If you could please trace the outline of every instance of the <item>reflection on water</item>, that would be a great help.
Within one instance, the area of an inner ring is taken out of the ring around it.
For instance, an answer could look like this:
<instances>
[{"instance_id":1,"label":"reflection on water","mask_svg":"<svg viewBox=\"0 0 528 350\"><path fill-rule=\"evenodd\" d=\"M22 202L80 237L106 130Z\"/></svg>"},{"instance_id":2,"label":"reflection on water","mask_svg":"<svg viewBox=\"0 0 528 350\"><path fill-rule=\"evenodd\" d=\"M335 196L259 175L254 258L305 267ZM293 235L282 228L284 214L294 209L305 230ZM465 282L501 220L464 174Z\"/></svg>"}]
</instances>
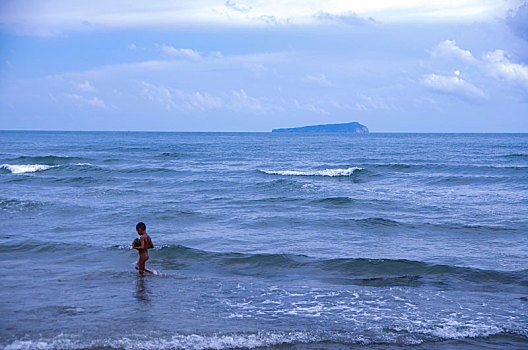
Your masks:
<instances>
[{"instance_id":1,"label":"reflection on water","mask_svg":"<svg viewBox=\"0 0 528 350\"><path fill-rule=\"evenodd\" d=\"M149 295L150 293L148 289L148 284L146 280L143 276L139 275L138 274L136 281L136 288L135 297L138 301L148 303L150 302L150 298Z\"/></svg>"}]
</instances>

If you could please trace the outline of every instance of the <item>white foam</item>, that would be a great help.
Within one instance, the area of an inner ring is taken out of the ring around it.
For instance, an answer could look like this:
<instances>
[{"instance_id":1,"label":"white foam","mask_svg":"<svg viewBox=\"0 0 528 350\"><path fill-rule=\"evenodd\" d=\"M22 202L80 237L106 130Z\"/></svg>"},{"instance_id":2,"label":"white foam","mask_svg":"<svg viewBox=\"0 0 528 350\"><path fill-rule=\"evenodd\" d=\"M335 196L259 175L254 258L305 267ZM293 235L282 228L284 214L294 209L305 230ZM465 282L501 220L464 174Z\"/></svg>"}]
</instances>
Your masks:
<instances>
[{"instance_id":1,"label":"white foam","mask_svg":"<svg viewBox=\"0 0 528 350\"><path fill-rule=\"evenodd\" d=\"M293 331L291 332L262 332L254 334L198 335L200 334L180 335L176 335L170 338L156 338L147 340L143 339L133 339L125 337L120 339L103 339L92 341L83 340L77 337L68 337L63 335L53 338L33 340L16 340L5 347L6 350L25 349L55 349L59 348L72 349L80 349L92 347L104 347L134 349L217 349L256 348L273 346L281 344L307 343L319 340L311 335L303 332Z\"/></svg>"},{"instance_id":2,"label":"white foam","mask_svg":"<svg viewBox=\"0 0 528 350\"><path fill-rule=\"evenodd\" d=\"M15 174L28 173L40 171L45 170L56 167L58 166L53 166L38 164L13 165L7 164L3 164L0 168L4 168L8 170L12 173Z\"/></svg>"},{"instance_id":3,"label":"white foam","mask_svg":"<svg viewBox=\"0 0 528 350\"><path fill-rule=\"evenodd\" d=\"M354 172L358 170L362 170L362 168L356 167L352 167L344 169L329 169L313 171L307 171L285 170L259 170L262 172L272 175L297 176L327 176L331 177L346 176L351 176Z\"/></svg>"},{"instance_id":4,"label":"white foam","mask_svg":"<svg viewBox=\"0 0 528 350\"><path fill-rule=\"evenodd\" d=\"M75 163L74 165L79 166L94 166L90 163L83 162L79 163Z\"/></svg>"},{"instance_id":5,"label":"white foam","mask_svg":"<svg viewBox=\"0 0 528 350\"><path fill-rule=\"evenodd\" d=\"M445 325L447 326L436 327L430 330L425 330L422 332L426 334L428 333L434 336L446 339L472 338L479 337L486 337L503 332L503 329L499 327L491 325L470 325L458 326L453 326Z\"/></svg>"},{"instance_id":6,"label":"white foam","mask_svg":"<svg viewBox=\"0 0 528 350\"><path fill-rule=\"evenodd\" d=\"M439 326L423 327L417 327L413 326L407 327L395 327L395 330L400 331L404 330L413 333L428 335L444 339L460 339L467 338L486 337L504 332L503 328L494 325L480 324L460 323L456 321L452 321L451 324L447 324Z\"/></svg>"},{"instance_id":7,"label":"white foam","mask_svg":"<svg viewBox=\"0 0 528 350\"><path fill-rule=\"evenodd\" d=\"M78 307L71 307L67 308L64 308L63 311L66 312L81 312L85 310L85 309Z\"/></svg>"}]
</instances>

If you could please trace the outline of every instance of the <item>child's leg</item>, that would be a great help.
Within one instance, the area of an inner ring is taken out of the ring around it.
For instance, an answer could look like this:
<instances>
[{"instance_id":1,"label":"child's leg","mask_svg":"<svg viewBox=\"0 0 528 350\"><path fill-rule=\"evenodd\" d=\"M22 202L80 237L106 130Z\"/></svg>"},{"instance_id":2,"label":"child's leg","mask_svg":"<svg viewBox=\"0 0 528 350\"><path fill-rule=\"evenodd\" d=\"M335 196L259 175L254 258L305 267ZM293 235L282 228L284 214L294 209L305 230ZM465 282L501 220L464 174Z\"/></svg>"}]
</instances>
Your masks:
<instances>
[{"instance_id":1,"label":"child's leg","mask_svg":"<svg viewBox=\"0 0 528 350\"><path fill-rule=\"evenodd\" d=\"M150 258L147 256L143 263L143 270L152 274L154 273L153 271L146 269L145 265L146 261Z\"/></svg>"},{"instance_id":2,"label":"child's leg","mask_svg":"<svg viewBox=\"0 0 528 350\"><path fill-rule=\"evenodd\" d=\"M145 267L145 263L146 263L148 259L148 254L147 257L143 262L143 271L147 271L149 273L154 274L154 271L150 270L149 270Z\"/></svg>"},{"instance_id":3,"label":"child's leg","mask_svg":"<svg viewBox=\"0 0 528 350\"><path fill-rule=\"evenodd\" d=\"M138 264L139 272L142 276L145 270L145 263L148 258L149 257L145 257L145 255L140 255L138 262Z\"/></svg>"}]
</instances>

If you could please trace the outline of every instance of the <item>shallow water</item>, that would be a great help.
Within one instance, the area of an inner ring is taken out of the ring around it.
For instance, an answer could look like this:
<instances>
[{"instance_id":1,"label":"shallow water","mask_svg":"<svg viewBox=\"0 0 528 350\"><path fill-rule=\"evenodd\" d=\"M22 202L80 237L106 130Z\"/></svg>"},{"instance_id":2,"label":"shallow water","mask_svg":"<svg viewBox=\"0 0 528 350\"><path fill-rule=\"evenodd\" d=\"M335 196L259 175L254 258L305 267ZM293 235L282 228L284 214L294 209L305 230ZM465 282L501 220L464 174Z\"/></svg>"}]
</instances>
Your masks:
<instances>
[{"instance_id":1,"label":"shallow water","mask_svg":"<svg viewBox=\"0 0 528 350\"><path fill-rule=\"evenodd\" d=\"M0 218L5 226L0 257L3 266L0 345L6 349L57 348L285 348L425 348L525 348L528 344L528 303L520 298L528 294L528 135L372 134L368 135L180 133L0 132ZM138 255L131 247L137 221L145 221L155 246L146 265L158 274L139 277L134 267Z\"/></svg>"}]
</instances>

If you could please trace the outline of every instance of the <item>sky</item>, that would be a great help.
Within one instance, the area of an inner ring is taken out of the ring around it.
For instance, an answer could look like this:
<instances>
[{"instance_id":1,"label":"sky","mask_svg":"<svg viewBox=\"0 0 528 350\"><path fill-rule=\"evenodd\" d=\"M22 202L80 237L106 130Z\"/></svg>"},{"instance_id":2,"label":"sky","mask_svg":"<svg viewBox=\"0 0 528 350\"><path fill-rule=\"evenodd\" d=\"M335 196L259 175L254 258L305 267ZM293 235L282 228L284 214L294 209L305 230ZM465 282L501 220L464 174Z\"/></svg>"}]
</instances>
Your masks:
<instances>
[{"instance_id":1,"label":"sky","mask_svg":"<svg viewBox=\"0 0 528 350\"><path fill-rule=\"evenodd\" d=\"M367 126L371 132L528 132L528 1L512 0L360 0L295 1L291 0L163 1L51 0L0 0L0 130L112 130L137 131L269 131L273 128L357 121Z\"/></svg>"}]
</instances>

